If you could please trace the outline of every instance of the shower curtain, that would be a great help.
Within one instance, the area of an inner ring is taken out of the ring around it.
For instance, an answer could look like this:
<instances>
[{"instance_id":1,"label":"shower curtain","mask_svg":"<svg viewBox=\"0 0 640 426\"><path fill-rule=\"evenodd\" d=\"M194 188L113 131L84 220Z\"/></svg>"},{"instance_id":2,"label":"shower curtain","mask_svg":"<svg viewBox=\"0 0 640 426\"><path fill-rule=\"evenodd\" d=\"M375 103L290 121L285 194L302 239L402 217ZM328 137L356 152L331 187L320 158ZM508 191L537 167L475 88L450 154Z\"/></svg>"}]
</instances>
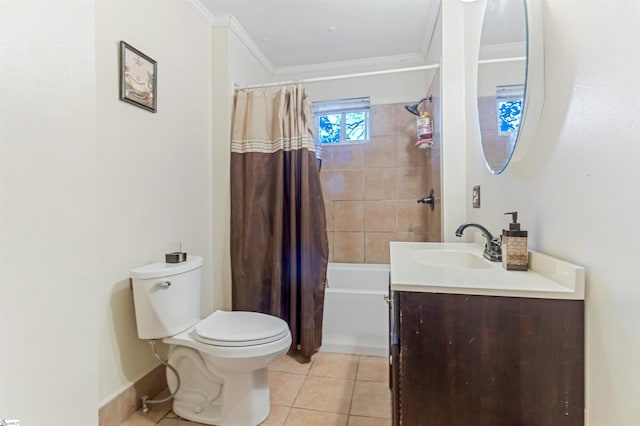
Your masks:
<instances>
[{"instance_id":1,"label":"shower curtain","mask_svg":"<svg viewBox=\"0 0 640 426\"><path fill-rule=\"evenodd\" d=\"M232 301L233 309L260 312L278 316L289 323L293 340L292 349L299 349L303 358L309 359L321 344L322 321L328 252L325 213L312 127L313 120L309 101L302 85L289 85L275 92L264 90L236 90L232 131L231 176L231 239Z\"/></svg>"}]
</instances>

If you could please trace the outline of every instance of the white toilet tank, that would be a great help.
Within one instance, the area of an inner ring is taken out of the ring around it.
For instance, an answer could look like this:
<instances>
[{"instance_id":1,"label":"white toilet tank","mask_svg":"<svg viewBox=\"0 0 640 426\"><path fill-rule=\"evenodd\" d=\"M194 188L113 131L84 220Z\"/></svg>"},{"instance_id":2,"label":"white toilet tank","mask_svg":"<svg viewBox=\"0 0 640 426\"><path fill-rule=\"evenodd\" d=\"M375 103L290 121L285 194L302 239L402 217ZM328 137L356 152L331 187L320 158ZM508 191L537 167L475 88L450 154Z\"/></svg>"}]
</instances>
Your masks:
<instances>
[{"instance_id":1,"label":"white toilet tank","mask_svg":"<svg viewBox=\"0 0 640 426\"><path fill-rule=\"evenodd\" d=\"M185 262L179 263L155 263L132 269L131 274L138 335L140 339L157 339L175 335L187 329L200 320L201 269L202 263L202 258L197 256L189 256Z\"/></svg>"}]
</instances>

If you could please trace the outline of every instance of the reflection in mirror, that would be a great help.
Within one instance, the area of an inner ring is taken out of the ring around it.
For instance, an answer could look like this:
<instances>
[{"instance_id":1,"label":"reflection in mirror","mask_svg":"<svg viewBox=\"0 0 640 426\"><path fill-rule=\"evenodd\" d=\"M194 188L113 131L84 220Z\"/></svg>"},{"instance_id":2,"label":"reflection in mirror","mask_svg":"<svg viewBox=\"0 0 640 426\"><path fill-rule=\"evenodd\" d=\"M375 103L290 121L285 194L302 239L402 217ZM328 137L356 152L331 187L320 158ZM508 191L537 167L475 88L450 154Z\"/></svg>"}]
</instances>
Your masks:
<instances>
[{"instance_id":1,"label":"reflection in mirror","mask_svg":"<svg viewBox=\"0 0 640 426\"><path fill-rule=\"evenodd\" d=\"M513 154L518 138L523 111L526 81L527 27L525 7L525 0L487 0L482 29L478 67L478 103L482 148L487 166L496 175L505 170Z\"/></svg>"}]
</instances>

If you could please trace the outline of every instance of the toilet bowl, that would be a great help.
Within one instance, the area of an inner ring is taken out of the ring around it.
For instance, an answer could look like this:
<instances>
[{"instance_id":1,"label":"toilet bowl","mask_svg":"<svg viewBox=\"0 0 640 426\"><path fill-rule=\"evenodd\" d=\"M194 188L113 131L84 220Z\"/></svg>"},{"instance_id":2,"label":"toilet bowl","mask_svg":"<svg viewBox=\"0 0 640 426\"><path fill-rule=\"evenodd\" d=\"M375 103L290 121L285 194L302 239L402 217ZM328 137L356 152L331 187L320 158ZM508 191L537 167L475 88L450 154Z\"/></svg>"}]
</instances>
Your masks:
<instances>
[{"instance_id":1,"label":"toilet bowl","mask_svg":"<svg viewBox=\"0 0 640 426\"><path fill-rule=\"evenodd\" d=\"M286 353L292 342L288 325L282 319L261 313L237 311L216 311L199 321L200 271L202 260L198 257L192 257L182 264L154 264L134 269L131 273L133 285L138 334L141 339L161 339L172 346L167 360L178 372L179 380L172 371L167 370L167 380L169 388L174 395L173 408L175 413L186 419L206 424L225 426L247 426L260 424L269 414L270 402L268 375L268 366Z\"/></svg>"},{"instance_id":2,"label":"toilet bowl","mask_svg":"<svg viewBox=\"0 0 640 426\"><path fill-rule=\"evenodd\" d=\"M257 425L268 416L270 409L269 387L267 367L285 353L291 345L291 335L285 322L276 317L252 312L236 312L216 311L190 329L175 336L164 338L164 342L173 345L167 362L178 369L181 379L181 388L174 398L173 411L180 416L197 422L220 425ZM170 371L166 373L170 391L174 392L178 382ZM225 405L222 401L234 401Z\"/></svg>"}]
</instances>

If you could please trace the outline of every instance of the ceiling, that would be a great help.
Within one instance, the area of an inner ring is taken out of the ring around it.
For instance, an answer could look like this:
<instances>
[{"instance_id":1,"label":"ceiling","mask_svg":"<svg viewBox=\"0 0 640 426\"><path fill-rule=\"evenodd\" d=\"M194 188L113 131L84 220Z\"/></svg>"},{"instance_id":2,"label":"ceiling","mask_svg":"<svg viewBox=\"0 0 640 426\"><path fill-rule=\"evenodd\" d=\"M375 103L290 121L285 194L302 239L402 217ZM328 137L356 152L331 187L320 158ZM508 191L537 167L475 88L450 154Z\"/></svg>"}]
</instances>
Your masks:
<instances>
[{"instance_id":1,"label":"ceiling","mask_svg":"<svg viewBox=\"0 0 640 426\"><path fill-rule=\"evenodd\" d=\"M235 33L269 71L275 74L282 74L340 67L344 65L405 63L424 64L440 9L440 0L195 0L203 11L211 16L214 25L229 25Z\"/></svg>"}]
</instances>

